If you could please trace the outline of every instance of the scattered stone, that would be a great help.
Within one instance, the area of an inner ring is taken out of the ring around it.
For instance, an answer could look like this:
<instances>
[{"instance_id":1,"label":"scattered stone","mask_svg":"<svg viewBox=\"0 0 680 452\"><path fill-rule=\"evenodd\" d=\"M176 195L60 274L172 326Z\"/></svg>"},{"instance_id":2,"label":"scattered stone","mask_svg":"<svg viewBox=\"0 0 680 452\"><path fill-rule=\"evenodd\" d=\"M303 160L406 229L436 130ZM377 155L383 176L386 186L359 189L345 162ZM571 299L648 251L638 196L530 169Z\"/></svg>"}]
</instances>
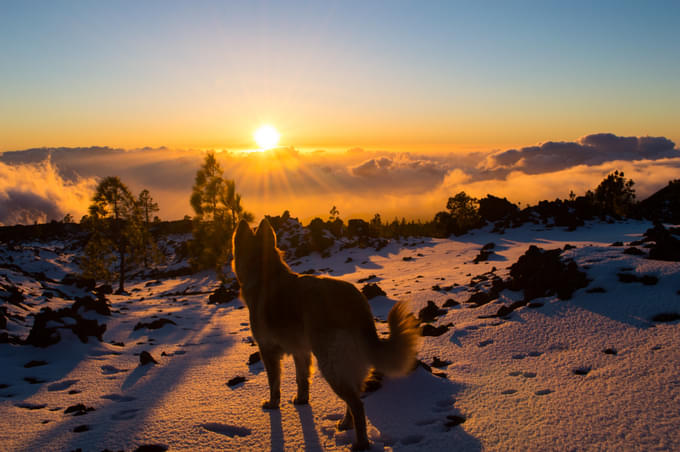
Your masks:
<instances>
[{"instance_id":1,"label":"scattered stone","mask_svg":"<svg viewBox=\"0 0 680 452\"><path fill-rule=\"evenodd\" d=\"M619 241L617 241L613 243L609 246L617 247L620 247L624 245L623 242Z\"/></svg>"},{"instance_id":2,"label":"scattered stone","mask_svg":"<svg viewBox=\"0 0 680 452\"><path fill-rule=\"evenodd\" d=\"M111 285L109 284L103 284L95 288L95 293L99 295L108 295L113 293L113 289Z\"/></svg>"},{"instance_id":3,"label":"scattered stone","mask_svg":"<svg viewBox=\"0 0 680 452\"><path fill-rule=\"evenodd\" d=\"M642 256L646 254L646 253L638 248L634 247L629 247L624 249L623 253L626 254L631 255Z\"/></svg>"},{"instance_id":4,"label":"scattered stone","mask_svg":"<svg viewBox=\"0 0 680 452\"><path fill-rule=\"evenodd\" d=\"M603 349L603 353L610 355L617 355L617 350L612 348L608 348L604 350Z\"/></svg>"},{"instance_id":5,"label":"scattered stone","mask_svg":"<svg viewBox=\"0 0 680 452\"><path fill-rule=\"evenodd\" d=\"M159 445L147 444L146 445L142 445L138 447L133 451L135 452L164 452L168 450L168 447L163 445Z\"/></svg>"},{"instance_id":6,"label":"scattered stone","mask_svg":"<svg viewBox=\"0 0 680 452\"><path fill-rule=\"evenodd\" d=\"M565 244L564 248L563 246L563 251L567 251L573 249L574 249L577 247L570 244Z\"/></svg>"},{"instance_id":7,"label":"scattered stone","mask_svg":"<svg viewBox=\"0 0 680 452\"><path fill-rule=\"evenodd\" d=\"M75 300L76 300L72 307L73 312L78 312L79 309L82 308L86 311L92 310L101 315L107 316L111 316L111 311L105 298L100 297L96 300L90 296L84 297L76 297Z\"/></svg>"},{"instance_id":8,"label":"scattered stone","mask_svg":"<svg viewBox=\"0 0 680 452\"><path fill-rule=\"evenodd\" d=\"M18 402L20 403L15 403L15 406L21 408L31 410L36 410L44 408L48 405L46 404L36 404L28 402Z\"/></svg>"},{"instance_id":9,"label":"scattered stone","mask_svg":"<svg viewBox=\"0 0 680 452\"><path fill-rule=\"evenodd\" d=\"M142 351L139 356L140 365L145 365L150 363L157 364L159 363L154 359L150 353L146 351Z\"/></svg>"},{"instance_id":10,"label":"scattered stone","mask_svg":"<svg viewBox=\"0 0 680 452\"><path fill-rule=\"evenodd\" d=\"M27 368L29 368L47 365L48 364L46 361L40 360L32 360L28 362L22 367Z\"/></svg>"},{"instance_id":11,"label":"scattered stone","mask_svg":"<svg viewBox=\"0 0 680 452\"><path fill-rule=\"evenodd\" d=\"M404 261L413 261L414 259L414 258L410 256L406 256L401 259Z\"/></svg>"},{"instance_id":12,"label":"scattered stone","mask_svg":"<svg viewBox=\"0 0 680 452\"><path fill-rule=\"evenodd\" d=\"M233 387L242 383L246 381L246 378L243 376L236 376L228 381L227 384L229 387Z\"/></svg>"},{"instance_id":13,"label":"scattered stone","mask_svg":"<svg viewBox=\"0 0 680 452\"><path fill-rule=\"evenodd\" d=\"M102 341L102 336L106 329L106 324L99 324L97 320L84 318L73 309L77 302L72 307L62 308L56 311L53 310L49 307L44 308L34 316L34 323L25 342L26 344L38 347L46 347L54 344L60 341L61 337L57 329L69 329L78 336L83 343L88 343L88 336L93 336ZM65 321L66 318L70 318L70 321ZM51 325L48 327L48 321Z\"/></svg>"},{"instance_id":14,"label":"scattered stone","mask_svg":"<svg viewBox=\"0 0 680 452\"><path fill-rule=\"evenodd\" d=\"M451 307L458 306L460 303L451 298L448 298L444 303L442 306L443 307Z\"/></svg>"},{"instance_id":15,"label":"scattered stone","mask_svg":"<svg viewBox=\"0 0 680 452\"><path fill-rule=\"evenodd\" d=\"M76 426L72 431L76 433L83 432L90 430L90 427L87 425L78 425L80 426Z\"/></svg>"},{"instance_id":16,"label":"scattered stone","mask_svg":"<svg viewBox=\"0 0 680 452\"><path fill-rule=\"evenodd\" d=\"M226 287L223 282L208 298L208 304L223 304L231 302L239 296L240 287L237 280L234 280L229 287Z\"/></svg>"},{"instance_id":17,"label":"scattered stone","mask_svg":"<svg viewBox=\"0 0 680 452\"><path fill-rule=\"evenodd\" d=\"M580 271L574 260L569 260L565 265L560 258L561 249L544 250L533 245L510 267L510 274L511 278L508 282L508 287L512 290L524 290L524 300L528 302L534 299L555 294L561 299L569 299L575 290L588 286L588 281L586 273Z\"/></svg>"},{"instance_id":18,"label":"scattered stone","mask_svg":"<svg viewBox=\"0 0 680 452\"><path fill-rule=\"evenodd\" d=\"M466 418L463 417L458 415L447 415L446 417L447 421L445 422L445 426L451 428L449 427L454 427L459 425L465 422Z\"/></svg>"},{"instance_id":19,"label":"scattered stone","mask_svg":"<svg viewBox=\"0 0 680 452\"><path fill-rule=\"evenodd\" d=\"M652 321L657 322L671 322L675 321L680 320L680 313L674 312L663 312L665 313L660 313L655 315L652 317Z\"/></svg>"},{"instance_id":20,"label":"scattered stone","mask_svg":"<svg viewBox=\"0 0 680 452\"><path fill-rule=\"evenodd\" d=\"M363 286L361 290L365 297L369 300L378 296L386 296L386 292L375 283L370 283Z\"/></svg>"},{"instance_id":21,"label":"scattered stone","mask_svg":"<svg viewBox=\"0 0 680 452\"><path fill-rule=\"evenodd\" d=\"M64 410L65 415L66 414L71 414L74 416L79 416L87 414L87 413L95 410L95 408L91 407L86 407L84 404L80 403L75 405L70 406Z\"/></svg>"},{"instance_id":22,"label":"scattered stone","mask_svg":"<svg viewBox=\"0 0 680 452\"><path fill-rule=\"evenodd\" d=\"M576 375L582 375L580 376L586 375L590 372L591 368L592 367L581 367L573 369L573 373Z\"/></svg>"},{"instance_id":23,"label":"scattered stone","mask_svg":"<svg viewBox=\"0 0 680 452\"><path fill-rule=\"evenodd\" d=\"M247 363L249 366L260 362L261 361L261 357L259 351L257 352L255 352L250 355Z\"/></svg>"},{"instance_id":24,"label":"scattered stone","mask_svg":"<svg viewBox=\"0 0 680 452\"><path fill-rule=\"evenodd\" d=\"M125 346L124 342L111 341L110 344L115 345L113 346L123 347Z\"/></svg>"},{"instance_id":25,"label":"scattered stone","mask_svg":"<svg viewBox=\"0 0 680 452\"><path fill-rule=\"evenodd\" d=\"M660 224L656 224L654 227L647 230L644 235L647 241L653 241L656 243L650 248L649 255L649 259L680 262L680 240L672 236L672 234Z\"/></svg>"},{"instance_id":26,"label":"scattered stone","mask_svg":"<svg viewBox=\"0 0 680 452\"><path fill-rule=\"evenodd\" d=\"M606 293L606 291L604 288L600 287L594 287L586 290L586 293Z\"/></svg>"},{"instance_id":27,"label":"scattered stone","mask_svg":"<svg viewBox=\"0 0 680 452\"><path fill-rule=\"evenodd\" d=\"M153 329L159 329L168 324L175 325L176 327L176 323L170 319L165 318L161 318L150 322L139 322L134 326L133 331L136 331L142 328Z\"/></svg>"},{"instance_id":28,"label":"scattered stone","mask_svg":"<svg viewBox=\"0 0 680 452\"><path fill-rule=\"evenodd\" d=\"M531 302L527 304L527 307L530 308L534 309L539 308L544 306L544 304L539 302Z\"/></svg>"},{"instance_id":29,"label":"scattered stone","mask_svg":"<svg viewBox=\"0 0 680 452\"><path fill-rule=\"evenodd\" d=\"M22 379L30 384L41 384L46 382L48 381L44 380L34 377L28 376L29 377L25 377Z\"/></svg>"},{"instance_id":30,"label":"scattered stone","mask_svg":"<svg viewBox=\"0 0 680 452\"><path fill-rule=\"evenodd\" d=\"M420 322L427 323L434 321L438 317L442 315L446 314L447 311L438 307L432 300L427 300L427 306L423 308L419 311L418 317Z\"/></svg>"},{"instance_id":31,"label":"scattered stone","mask_svg":"<svg viewBox=\"0 0 680 452\"><path fill-rule=\"evenodd\" d=\"M440 368L444 368L451 364L451 361L445 360L440 360L438 357L434 356L431 365L433 367Z\"/></svg>"},{"instance_id":32,"label":"scattered stone","mask_svg":"<svg viewBox=\"0 0 680 452\"><path fill-rule=\"evenodd\" d=\"M346 258L345 263L349 263L353 261L352 257L347 257L347 260Z\"/></svg>"},{"instance_id":33,"label":"scattered stone","mask_svg":"<svg viewBox=\"0 0 680 452\"><path fill-rule=\"evenodd\" d=\"M435 327L430 324L426 324L422 327L421 334L423 336L437 337L447 332L454 324L450 323L448 324Z\"/></svg>"},{"instance_id":34,"label":"scattered stone","mask_svg":"<svg viewBox=\"0 0 680 452\"><path fill-rule=\"evenodd\" d=\"M367 277L359 279L358 282L359 283L364 283L378 277L374 274L372 274Z\"/></svg>"},{"instance_id":35,"label":"scattered stone","mask_svg":"<svg viewBox=\"0 0 680 452\"><path fill-rule=\"evenodd\" d=\"M640 282L644 285L656 285L658 282L658 277L651 275L644 275L640 277L636 275L628 273L618 273L617 275L620 282L625 283Z\"/></svg>"}]
</instances>

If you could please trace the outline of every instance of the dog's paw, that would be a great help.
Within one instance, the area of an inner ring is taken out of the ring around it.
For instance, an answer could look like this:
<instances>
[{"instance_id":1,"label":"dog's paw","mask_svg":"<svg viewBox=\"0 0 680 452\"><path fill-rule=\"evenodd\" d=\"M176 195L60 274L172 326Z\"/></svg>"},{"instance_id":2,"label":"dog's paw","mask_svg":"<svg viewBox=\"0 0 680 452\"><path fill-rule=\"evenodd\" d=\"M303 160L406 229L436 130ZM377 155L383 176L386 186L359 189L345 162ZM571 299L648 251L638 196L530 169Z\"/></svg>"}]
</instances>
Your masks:
<instances>
[{"instance_id":1,"label":"dog's paw","mask_svg":"<svg viewBox=\"0 0 680 452\"><path fill-rule=\"evenodd\" d=\"M293 404L298 405L307 405L309 404L309 400L308 397L303 398L299 397L295 397L293 400Z\"/></svg>"},{"instance_id":2,"label":"dog's paw","mask_svg":"<svg viewBox=\"0 0 680 452\"><path fill-rule=\"evenodd\" d=\"M265 400L267 401L263 401L262 405L261 405L263 409L268 410L275 410L279 409L279 402L277 401L273 401Z\"/></svg>"}]
</instances>

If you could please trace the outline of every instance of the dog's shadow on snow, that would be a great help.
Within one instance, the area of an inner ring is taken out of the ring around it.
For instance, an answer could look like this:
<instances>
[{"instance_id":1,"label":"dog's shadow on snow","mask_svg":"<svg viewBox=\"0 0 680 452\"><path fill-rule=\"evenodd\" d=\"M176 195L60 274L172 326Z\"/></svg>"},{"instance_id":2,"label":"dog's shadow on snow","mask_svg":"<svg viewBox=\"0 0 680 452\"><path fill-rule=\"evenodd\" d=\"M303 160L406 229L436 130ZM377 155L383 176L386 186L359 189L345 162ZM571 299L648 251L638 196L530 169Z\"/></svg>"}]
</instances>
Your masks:
<instances>
[{"instance_id":1,"label":"dog's shadow on snow","mask_svg":"<svg viewBox=\"0 0 680 452\"><path fill-rule=\"evenodd\" d=\"M406 377L394 379L386 379L381 389L364 397L367 418L380 432L380 437L371 439L391 446L396 450L403 446L418 447L424 450L435 450L445 446L441 441L446 440L446 447L453 444L458 451L478 451L483 450L480 441L465 431L465 423L453 427L452 420L446 416L461 416L465 418L466 414L458 411L455 406L455 395L463 389L463 385L434 375L419 367L415 371Z\"/></svg>"}]
</instances>

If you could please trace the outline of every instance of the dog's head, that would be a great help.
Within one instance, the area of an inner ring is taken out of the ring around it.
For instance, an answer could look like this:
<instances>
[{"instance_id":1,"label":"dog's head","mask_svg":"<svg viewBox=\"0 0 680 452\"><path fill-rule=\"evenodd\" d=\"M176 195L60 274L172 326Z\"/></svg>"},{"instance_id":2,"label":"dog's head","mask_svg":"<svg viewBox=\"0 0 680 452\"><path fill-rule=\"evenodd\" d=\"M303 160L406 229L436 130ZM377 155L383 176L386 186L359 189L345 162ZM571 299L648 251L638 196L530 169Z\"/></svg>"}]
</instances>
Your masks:
<instances>
[{"instance_id":1,"label":"dog's head","mask_svg":"<svg viewBox=\"0 0 680 452\"><path fill-rule=\"evenodd\" d=\"M282 264L280 255L276 247L276 235L268 220L265 218L260 223L256 231L253 231L245 220L240 221L233 236L232 250L234 258L232 264L234 272L241 283L243 283L245 279L259 277L265 272L271 270L273 266Z\"/></svg>"}]
</instances>

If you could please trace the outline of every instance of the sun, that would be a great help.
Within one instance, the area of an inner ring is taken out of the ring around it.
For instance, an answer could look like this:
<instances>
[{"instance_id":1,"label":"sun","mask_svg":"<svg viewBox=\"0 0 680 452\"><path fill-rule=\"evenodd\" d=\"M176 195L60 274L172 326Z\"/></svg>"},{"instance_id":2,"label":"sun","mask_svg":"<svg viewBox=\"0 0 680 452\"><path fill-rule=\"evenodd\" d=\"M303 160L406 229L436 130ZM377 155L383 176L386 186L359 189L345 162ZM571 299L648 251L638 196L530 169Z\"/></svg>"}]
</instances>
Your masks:
<instances>
[{"instance_id":1,"label":"sun","mask_svg":"<svg viewBox=\"0 0 680 452\"><path fill-rule=\"evenodd\" d=\"M267 150L276 147L280 139L280 135L274 127L270 125L261 125L254 133L254 139L257 144L261 150Z\"/></svg>"}]
</instances>

